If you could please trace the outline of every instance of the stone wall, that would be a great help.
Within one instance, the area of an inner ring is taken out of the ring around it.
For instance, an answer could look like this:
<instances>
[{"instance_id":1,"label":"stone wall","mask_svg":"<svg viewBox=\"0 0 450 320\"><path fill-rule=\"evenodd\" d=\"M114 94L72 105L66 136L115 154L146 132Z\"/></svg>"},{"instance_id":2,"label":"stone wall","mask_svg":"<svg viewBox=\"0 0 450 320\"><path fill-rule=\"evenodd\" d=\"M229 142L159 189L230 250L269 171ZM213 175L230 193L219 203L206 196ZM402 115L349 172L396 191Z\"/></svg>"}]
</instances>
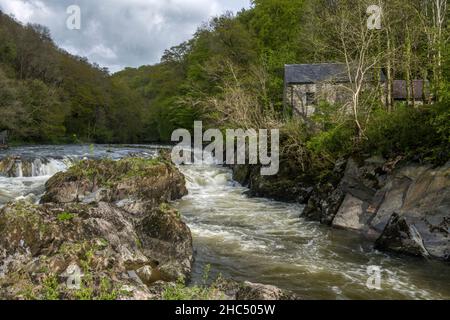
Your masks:
<instances>
[{"instance_id":1,"label":"stone wall","mask_svg":"<svg viewBox=\"0 0 450 320\"><path fill-rule=\"evenodd\" d=\"M343 105L348 104L351 100L351 98L341 84L320 83L322 84L291 84L286 89L286 103L292 107L294 111L294 114L306 117L310 117L315 113L317 104L320 101L325 101L332 104L338 103ZM308 103L307 93L314 94L315 99L315 103Z\"/></svg>"}]
</instances>

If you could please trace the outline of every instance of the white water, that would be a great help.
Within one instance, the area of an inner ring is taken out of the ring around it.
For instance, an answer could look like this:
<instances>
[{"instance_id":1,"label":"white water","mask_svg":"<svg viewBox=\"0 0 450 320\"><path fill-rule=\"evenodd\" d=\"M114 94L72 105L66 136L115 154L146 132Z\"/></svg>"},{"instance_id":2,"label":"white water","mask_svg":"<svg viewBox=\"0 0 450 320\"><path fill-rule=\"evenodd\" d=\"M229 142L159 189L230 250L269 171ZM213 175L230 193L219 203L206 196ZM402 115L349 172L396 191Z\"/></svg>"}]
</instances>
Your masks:
<instances>
[{"instance_id":1,"label":"white water","mask_svg":"<svg viewBox=\"0 0 450 320\"><path fill-rule=\"evenodd\" d=\"M203 165L191 165L179 167L186 176L189 195L175 204L192 230L196 252L193 279L199 281L206 265L210 264L212 279L220 273L231 278L269 284L292 290L305 298L319 299L450 299L450 267L441 263L388 255L373 250L372 244L347 231L335 230L299 218L302 206L261 199L249 199L244 194L247 189L232 181L231 171L210 162ZM32 177L23 177L23 168L16 173L17 177L8 178L0 176L0 207L7 202L22 198L36 203L44 191L44 184L54 173L65 170L72 161L86 157L119 159L135 152L147 157L154 155L158 147L119 147L95 146L94 150L88 146L37 146L10 150L6 153L0 153L0 157L13 154L32 160ZM382 270L382 290L374 291L367 288L367 267L373 265L380 266Z\"/></svg>"},{"instance_id":2,"label":"white water","mask_svg":"<svg viewBox=\"0 0 450 320\"><path fill-rule=\"evenodd\" d=\"M212 265L212 279L219 274L243 281L247 280L274 285L294 291L304 298L322 299L450 299L450 267L439 263L392 256L373 250L372 243L366 241L354 233L342 230L337 230L298 218L304 207L262 199L247 198L244 194L247 189L232 181L231 170L210 164L195 166L191 165L179 167L186 177L189 195L175 204L185 218L193 234L196 257L194 280L200 283L205 265ZM382 267L382 291L371 291L366 285L368 279L367 268L373 265Z\"/></svg>"},{"instance_id":3,"label":"white water","mask_svg":"<svg viewBox=\"0 0 450 320\"><path fill-rule=\"evenodd\" d=\"M119 148L112 146L97 145L93 146L83 145L76 146L72 145L69 146L34 146L19 148L12 148L6 151L0 151L0 159L10 156L17 157L14 166L12 177L4 176L0 171L0 208L8 202L16 200L27 200L36 204L44 192L44 184L50 177L59 172L64 171L76 161L86 158L104 158L119 159L134 153L147 157L155 155L158 148L164 148L164 146L132 146ZM25 167L32 167L26 175L25 173Z\"/></svg>"}]
</instances>

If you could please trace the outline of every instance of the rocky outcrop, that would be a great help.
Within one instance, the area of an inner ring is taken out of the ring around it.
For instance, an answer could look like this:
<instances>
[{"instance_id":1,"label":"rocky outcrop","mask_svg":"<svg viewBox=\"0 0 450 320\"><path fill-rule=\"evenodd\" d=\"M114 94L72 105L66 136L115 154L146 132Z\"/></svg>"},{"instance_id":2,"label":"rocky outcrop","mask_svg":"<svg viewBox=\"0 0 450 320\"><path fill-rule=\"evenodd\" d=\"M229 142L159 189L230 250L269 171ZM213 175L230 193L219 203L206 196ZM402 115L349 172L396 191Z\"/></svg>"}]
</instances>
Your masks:
<instances>
[{"instance_id":1,"label":"rocky outcrop","mask_svg":"<svg viewBox=\"0 0 450 320\"><path fill-rule=\"evenodd\" d=\"M236 300L252 300L256 301L265 300L300 300L300 298L291 292L284 290L274 286L253 283L249 282L245 282L240 287L235 294Z\"/></svg>"},{"instance_id":2,"label":"rocky outcrop","mask_svg":"<svg viewBox=\"0 0 450 320\"><path fill-rule=\"evenodd\" d=\"M214 284L214 290L212 291L215 299L249 301L270 301L293 300L301 300L301 298L295 294L287 290L284 290L274 286L248 282L239 282L231 280L222 279Z\"/></svg>"},{"instance_id":3,"label":"rocky outcrop","mask_svg":"<svg viewBox=\"0 0 450 320\"><path fill-rule=\"evenodd\" d=\"M177 212L168 205L166 201L178 199L186 194L184 178L172 164L163 159L150 160L129 158L116 162L105 160L81 162L64 173L58 174L47 183L47 192L43 198L43 205L34 205L20 202L7 205L0 212L0 298L22 299L109 299L150 299L154 297L151 287L154 283L175 281L190 276L193 259L192 239L190 231ZM67 281L78 267L81 278L80 286L74 289L67 286Z\"/></svg>"},{"instance_id":4,"label":"rocky outcrop","mask_svg":"<svg viewBox=\"0 0 450 320\"><path fill-rule=\"evenodd\" d=\"M255 197L263 197L279 201L304 203L307 202L313 190L311 177L304 175L293 174L297 170L294 170L288 166L280 166L280 172L274 176L262 176L260 173L262 167L255 165L236 165L232 167L233 173L233 179L241 184L241 185L249 187L248 196Z\"/></svg>"},{"instance_id":5,"label":"rocky outcrop","mask_svg":"<svg viewBox=\"0 0 450 320\"><path fill-rule=\"evenodd\" d=\"M152 160L140 158L128 158L119 161L107 160L85 160L72 167L68 171L59 173L52 177L46 184L47 193L42 198L43 203L53 202L58 203L85 202L85 203L102 201L126 204L127 200L133 200L130 202L154 206L172 200L178 199L187 194L184 176L167 160L162 159ZM140 208L133 209L128 205L128 210L139 211Z\"/></svg>"},{"instance_id":6,"label":"rocky outcrop","mask_svg":"<svg viewBox=\"0 0 450 320\"><path fill-rule=\"evenodd\" d=\"M375 244L377 249L393 251L393 252L406 253L417 256L429 256L427 249L424 247L424 243L422 237L413 224L408 224L405 217L403 217L396 213L394 213L391 218L380 237Z\"/></svg>"},{"instance_id":7,"label":"rocky outcrop","mask_svg":"<svg viewBox=\"0 0 450 320\"><path fill-rule=\"evenodd\" d=\"M450 163L440 168L415 164L405 164L398 166L399 159L388 161L375 157L360 163L353 159L348 161L341 180L337 185L330 184L320 185L315 189L302 216L330 224L335 227L355 230L365 234L376 241L376 247L380 249L419 256L438 258L449 261L450 243L449 237L450 203Z\"/></svg>"}]
</instances>

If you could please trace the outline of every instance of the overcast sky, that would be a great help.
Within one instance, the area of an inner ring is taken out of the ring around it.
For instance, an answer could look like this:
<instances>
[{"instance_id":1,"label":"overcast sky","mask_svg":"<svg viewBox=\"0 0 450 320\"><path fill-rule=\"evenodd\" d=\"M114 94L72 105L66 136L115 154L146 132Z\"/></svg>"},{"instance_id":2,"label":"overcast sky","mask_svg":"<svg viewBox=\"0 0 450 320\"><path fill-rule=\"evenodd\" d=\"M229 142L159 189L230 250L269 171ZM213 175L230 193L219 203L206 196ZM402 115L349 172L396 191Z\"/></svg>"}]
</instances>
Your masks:
<instances>
[{"instance_id":1,"label":"overcast sky","mask_svg":"<svg viewBox=\"0 0 450 320\"><path fill-rule=\"evenodd\" d=\"M164 50L189 39L199 26L213 16L221 14L229 10L236 12L250 6L250 0L0 0L0 10L8 14L12 14L20 21L24 23L38 23L49 27L53 38L59 46L74 54L87 57L91 61L107 67L113 72L120 70L127 66L134 67L158 62ZM70 5L78 5L81 9L81 30L71 30L66 27L66 21L69 15L65 12Z\"/></svg>"}]
</instances>

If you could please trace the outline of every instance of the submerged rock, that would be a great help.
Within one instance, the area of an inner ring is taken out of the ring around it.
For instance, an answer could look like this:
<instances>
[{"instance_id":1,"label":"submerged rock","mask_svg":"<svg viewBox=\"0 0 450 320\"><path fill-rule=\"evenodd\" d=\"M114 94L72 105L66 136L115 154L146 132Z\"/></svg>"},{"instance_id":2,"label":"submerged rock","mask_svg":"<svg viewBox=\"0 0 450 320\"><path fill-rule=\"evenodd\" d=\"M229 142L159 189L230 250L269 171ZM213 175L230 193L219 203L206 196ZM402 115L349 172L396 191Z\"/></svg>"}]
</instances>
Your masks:
<instances>
[{"instance_id":1,"label":"submerged rock","mask_svg":"<svg viewBox=\"0 0 450 320\"><path fill-rule=\"evenodd\" d=\"M83 299L149 299L155 296L148 287L159 281L175 281L181 278L187 279L190 275L193 259L192 237L190 231L177 212L168 205L167 201L180 198L187 192L184 183L184 178L173 165L163 160L126 159L116 162L105 160L81 162L66 172L58 174L48 181L42 206L22 202L12 203L3 208L0 213L0 299ZM68 288L66 281L75 265L81 269L81 285L76 289Z\"/></svg>"}]
</instances>

